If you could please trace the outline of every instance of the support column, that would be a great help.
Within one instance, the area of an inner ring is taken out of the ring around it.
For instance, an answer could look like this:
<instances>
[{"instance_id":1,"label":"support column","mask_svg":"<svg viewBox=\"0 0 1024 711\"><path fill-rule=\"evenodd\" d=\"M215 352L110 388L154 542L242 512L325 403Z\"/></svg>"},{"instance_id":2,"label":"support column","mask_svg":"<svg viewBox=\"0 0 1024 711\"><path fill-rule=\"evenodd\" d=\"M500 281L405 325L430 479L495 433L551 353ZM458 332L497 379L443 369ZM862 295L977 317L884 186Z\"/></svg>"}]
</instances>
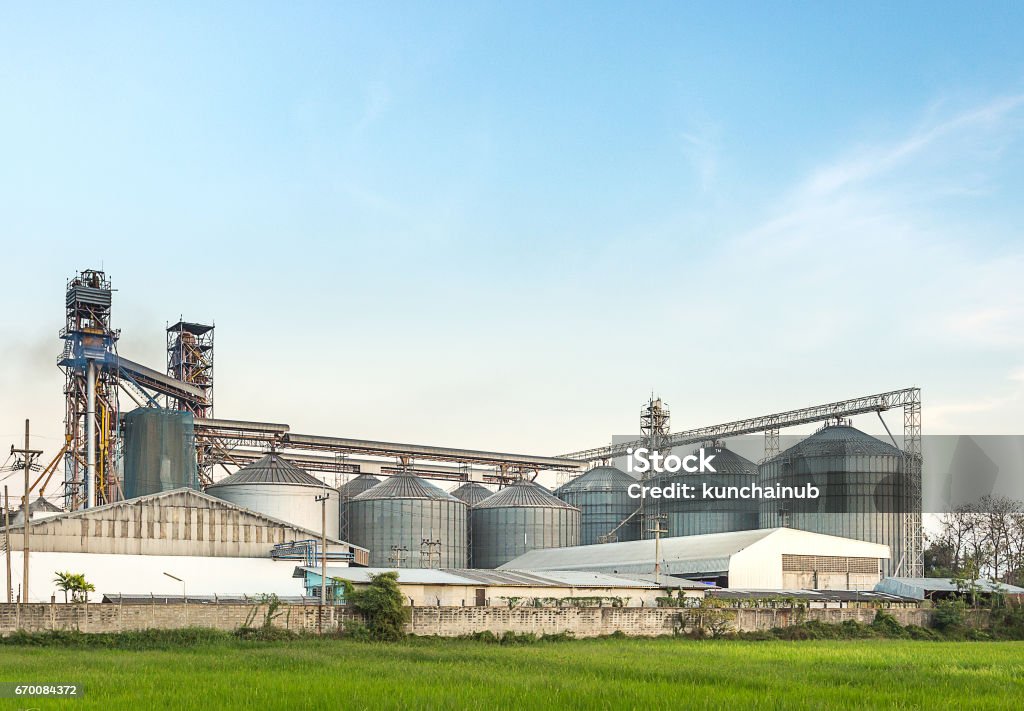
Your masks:
<instances>
[{"instance_id":1,"label":"support column","mask_svg":"<svg viewBox=\"0 0 1024 711\"><path fill-rule=\"evenodd\" d=\"M86 442L86 465L85 502L86 508L93 508L96 502L95 487L96 463L96 364L90 360L86 364L87 378Z\"/></svg>"}]
</instances>

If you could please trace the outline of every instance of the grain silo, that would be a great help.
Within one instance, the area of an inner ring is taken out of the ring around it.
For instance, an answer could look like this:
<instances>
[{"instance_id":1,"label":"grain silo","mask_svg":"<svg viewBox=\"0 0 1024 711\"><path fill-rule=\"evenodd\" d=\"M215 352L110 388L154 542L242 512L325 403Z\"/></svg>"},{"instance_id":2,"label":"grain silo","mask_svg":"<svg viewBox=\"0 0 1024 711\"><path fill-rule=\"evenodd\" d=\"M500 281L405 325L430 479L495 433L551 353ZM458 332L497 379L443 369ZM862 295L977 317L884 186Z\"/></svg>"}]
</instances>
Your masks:
<instances>
[{"instance_id":1,"label":"grain silo","mask_svg":"<svg viewBox=\"0 0 1024 711\"><path fill-rule=\"evenodd\" d=\"M473 558L472 532L473 507L494 493L481 484L474 482L465 482L450 492L454 496L467 503L468 507L467 514L467 564L470 568L474 567Z\"/></svg>"},{"instance_id":2,"label":"grain silo","mask_svg":"<svg viewBox=\"0 0 1024 711\"><path fill-rule=\"evenodd\" d=\"M124 418L124 475L123 486L125 498L132 498L184 487L199 489L195 450L193 414L189 412L156 408L142 407L127 413Z\"/></svg>"},{"instance_id":3,"label":"grain silo","mask_svg":"<svg viewBox=\"0 0 1024 711\"><path fill-rule=\"evenodd\" d=\"M339 487L339 537L343 540L348 541L349 531L348 520L346 509L348 502L356 496L380 483L381 479L368 474L361 474Z\"/></svg>"},{"instance_id":4,"label":"grain silo","mask_svg":"<svg viewBox=\"0 0 1024 711\"><path fill-rule=\"evenodd\" d=\"M640 499L629 496L629 487L639 483L637 479L612 466L599 466L588 471L558 488L554 493L561 500L580 510L580 546L599 543L638 540L640 536L640 516L638 512Z\"/></svg>"},{"instance_id":5,"label":"grain silo","mask_svg":"<svg viewBox=\"0 0 1024 711\"><path fill-rule=\"evenodd\" d=\"M346 506L350 542L370 550L369 567L462 568L467 567L467 504L435 486L410 473L401 473L390 477L351 499Z\"/></svg>"},{"instance_id":6,"label":"grain silo","mask_svg":"<svg viewBox=\"0 0 1024 711\"><path fill-rule=\"evenodd\" d=\"M322 504L316 498L325 494L330 496L326 503L326 534L331 537L338 536L338 491L289 462L277 453L269 453L257 461L239 470L230 476L207 487L207 493L240 506L318 533L322 531Z\"/></svg>"},{"instance_id":7,"label":"grain silo","mask_svg":"<svg viewBox=\"0 0 1024 711\"><path fill-rule=\"evenodd\" d=\"M474 482L466 482L451 491L451 495L467 503L468 506L472 507L489 497L494 493L481 484Z\"/></svg>"},{"instance_id":8,"label":"grain silo","mask_svg":"<svg viewBox=\"0 0 1024 711\"><path fill-rule=\"evenodd\" d=\"M783 526L888 545L892 556L885 564L885 576L905 571L909 561L904 560L903 515L913 503L903 475L903 455L896 447L841 422L827 426L761 465L759 479L762 486L790 486L798 488L809 482L820 490L819 498L794 498L782 500L762 500L760 506L760 527L767 528Z\"/></svg>"},{"instance_id":9,"label":"grain silo","mask_svg":"<svg viewBox=\"0 0 1024 711\"><path fill-rule=\"evenodd\" d=\"M665 487L674 484L696 484L693 498L662 499L660 509L665 516L664 528L668 537L708 534L757 529L759 525L759 507L757 499L736 497L720 498L705 498L703 484L713 487L743 487L758 483L759 470L756 464L724 446L707 445L703 447L708 456L714 456L710 463L716 472L668 474L659 478L655 484ZM699 456L699 449L693 453Z\"/></svg>"},{"instance_id":10,"label":"grain silo","mask_svg":"<svg viewBox=\"0 0 1024 711\"><path fill-rule=\"evenodd\" d=\"M531 550L556 547L575 546L579 544L580 524L580 513L578 509L552 495L547 489L533 482L520 480L502 489L473 507L473 563L476 568L495 568Z\"/></svg>"}]
</instances>

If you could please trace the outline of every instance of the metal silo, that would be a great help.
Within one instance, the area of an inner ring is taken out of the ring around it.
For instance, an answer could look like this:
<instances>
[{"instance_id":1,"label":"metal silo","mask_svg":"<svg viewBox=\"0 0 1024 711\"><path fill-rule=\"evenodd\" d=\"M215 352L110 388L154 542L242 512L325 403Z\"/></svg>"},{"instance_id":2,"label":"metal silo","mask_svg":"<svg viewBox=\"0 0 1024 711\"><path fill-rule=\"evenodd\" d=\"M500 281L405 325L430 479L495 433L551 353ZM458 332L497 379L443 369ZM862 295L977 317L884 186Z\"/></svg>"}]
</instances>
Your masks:
<instances>
[{"instance_id":1,"label":"metal silo","mask_svg":"<svg viewBox=\"0 0 1024 711\"><path fill-rule=\"evenodd\" d=\"M473 507L494 493L479 483L471 482L465 482L450 492L454 496L467 503L468 507L467 514L467 565L474 568L473 555L472 534Z\"/></svg>"},{"instance_id":2,"label":"metal silo","mask_svg":"<svg viewBox=\"0 0 1024 711\"><path fill-rule=\"evenodd\" d=\"M706 534L757 529L759 525L759 505L757 499L736 497L709 499L703 498L703 483L712 487L749 486L758 482L759 469L755 463L720 445L704 445L705 453L715 456L710 465L717 471L694 474L682 472L659 477L655 484L664 487L675 483L696 485L694 492L695 498L661 499L660 511L666 516L664 527L669 537ZM699 448L693 453L699 455Z\"/></svg>"},{"instance_id":3,"label":"metal silo","mask_svg":"<svg viewBox=\"0 0 1024 711\"><path fill-rule=\"evenodd\" d=\"M552 495L547 489L533 482L520 480L500 490L473 508L473 561L476 568L495 568L531 550L579 545L580 513L578 509Z\"/></svg>"},{"instance_id":4,"label":"metal silo","mask_svg":"<svg viewBox=\"0 0 1024 711\"><path fill-rule=\"evenodd\" d=\"M762 465L759 478L762 486L780 485L800 487L809 482L820 489L820 496L816 499L761 500L760 527L765 528L782 526L889 545L892 558L884 563L885 575L894 575L902 561L904 571L909 562L904 560L903 529L903 514L912 503L903 475L903 458L901 450L844 423L827 426Z\"/></svg>"},{"instance_id":5,"label":"metal silo","mask_svg":"<svg viewBox=\"0 0 1024 711\"><path fill-rule=\"evenodd\" d=\"M580 546L608 542L640 540L640 515L638 511L641 499L631 497L628 492L629 487L640 482L617 468L609 466L599 466L588 471L557 489L554 493L561 500L580 510Z\"/></svg>"},{"instance_id":6,"label":"metal silo","mask_svg":"<svg viewBox=\"0 0 1024 711\"><path fill-rule=\"evenodd\" d=\"M350 542L370 550L369 565L373 567L462 568L467 567L467 504L411 473L401 473L390 477L351 499L346 506Z\"/></svg>"},{"instance_id":7,"label":"metal silo","mask_svg":"<svg viewBox=\"0 0 1024 711\"><path fill-rule=\"evenodd\" d=\"M494 493L481 484L474 482L466 482L451 491L451 495L467 503L468 506L472 507L489 497Z\"/></svg>"},{"instance_id":8,"label":"metal silo","mask_svg":"<svg viewBox=\"0 0 1024 711\"><path fill-rule=\"evenodd\" d=\"M322 530L322 504L315 499L325 493L330 497L326 504L327 526L327 535L333 537L338 536L338 492L318 479L287 461L279 453L269 453L264 457L206 488L207 493L240 506L318 533Z\"/></svg>"},{"instance_id":9,"label":"metal silo","mask_svg":"<svg viewBox=\"0 0 1024 711\"><path fill-rule=\"evenodd\" d=\"M349 533L348 519L346 512L346 507L349 501L361 493L380 483L382 479L366 474L361 474L338 488L339 496L339 537L343 540L348 541Z\"/></svg>"}]
</instances>

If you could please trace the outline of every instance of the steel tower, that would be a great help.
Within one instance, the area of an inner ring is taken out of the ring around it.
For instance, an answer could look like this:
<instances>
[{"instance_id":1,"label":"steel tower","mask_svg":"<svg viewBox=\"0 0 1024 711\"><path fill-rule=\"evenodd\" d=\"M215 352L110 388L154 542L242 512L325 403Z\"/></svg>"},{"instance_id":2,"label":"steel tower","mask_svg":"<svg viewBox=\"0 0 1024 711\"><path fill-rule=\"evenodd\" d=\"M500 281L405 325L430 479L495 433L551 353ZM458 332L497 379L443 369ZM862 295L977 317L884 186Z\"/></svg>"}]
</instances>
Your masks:
<instances>
[{"instance_id":1,"label":"steel tower","mask_svg":"<svg viewBox=\"0 0 1024 711\"><path fill-rule=\"evenodd\" d=\"M111 285L103 271L85 269L68 282L66 293L66 325L59 335L64 341L64 350L57 363L65 371L65 508L75 510L117 500L120 484L115 464L118 435L118 369L116 344L120 332L111 328Z\"/></svg>"}]
</instances>

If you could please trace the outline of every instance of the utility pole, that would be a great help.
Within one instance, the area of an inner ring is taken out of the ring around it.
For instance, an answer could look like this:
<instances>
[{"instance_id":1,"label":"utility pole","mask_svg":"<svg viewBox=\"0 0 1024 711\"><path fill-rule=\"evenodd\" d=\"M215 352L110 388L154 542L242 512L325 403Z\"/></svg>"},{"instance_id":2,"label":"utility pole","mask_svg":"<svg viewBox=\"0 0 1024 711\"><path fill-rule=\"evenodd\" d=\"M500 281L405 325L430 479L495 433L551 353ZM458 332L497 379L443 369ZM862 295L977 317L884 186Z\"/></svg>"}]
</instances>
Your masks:
<instances>
[{"instance_id":1,"label":"utility pole","mask_svg":"<svg viewBox=\"0 0 1024 711\"><path fill-rule=\"evenodd\" d=\"M667 519L667 515L661 514L650 518L655 522L648 532L653 533L655 537L655 558L654 571L656 584L660 584L661 563L660 558L660 535L668 531L661 526L661 521Z\"/></svg>"},{"instance_id":2,"label":"utility pole","mask_svg":"<svg viewBox=\"0 0 1024 711\"><path fill-rule=\"evenodd\" d=\"M321 503L322 511L321 561L320 609L319 610L318 631L322 636L323 628L323 623L324 607L326 603L327 571L326 525L326 505L329 498L329 494L325 493L314 498Z\"/></svg>"},{"instance_id":3,"label":"utility pole","mask_svg":"<svg viewBox=\"0 0 1024 711\"><path fill-rule=\"evenodd\" d=\"M438 563L438 568L440 567L441 547L441 543L440 539L433 540L425 538L421 540L421 566L429 569L434 568L433 562L436 557ZM422 563L425 559L426 565L423 566Z\"/></svg>"},{"instance_id":4,"label":"utility pole","mask_svg":"<svg viewBox=\"0 0 1024 711\"><path fill-rule=\"evenodd\" d=\"M401 568L405 553L408 553L408 548L397 545L393 545L388 560L394 564L396 568Z\"/></svg>"},{"instance_id":5,"label":"utility pole","mask_svg":"<svg viewBox=\"0 0 1024 711\"><path fill-rule=\"evenodd\" d=\"M30 545L29 540L30 518L29 496L30 484L30 468L35 458L42 454L42 450L30 450L30 421L25 419L25 444L24 449L17 449L12 445L11 454L19 454L23 455L24 467L23 522L23 574L22 597L24 604L29 602L29 563Z\"/></svg>"},{"instance_id":6,"label":"utility pole","mask_svg":"<svg viewBox=\"0 0 1024 711\"><path fill-rule=\"evenodd\" d=\"M12 581L11 556L9 503L8 488L5 484L4 489L4 517L5 539L6 575L6 601L8 604L12 603L13 586Z\"/></svg>"}]
</instances>

